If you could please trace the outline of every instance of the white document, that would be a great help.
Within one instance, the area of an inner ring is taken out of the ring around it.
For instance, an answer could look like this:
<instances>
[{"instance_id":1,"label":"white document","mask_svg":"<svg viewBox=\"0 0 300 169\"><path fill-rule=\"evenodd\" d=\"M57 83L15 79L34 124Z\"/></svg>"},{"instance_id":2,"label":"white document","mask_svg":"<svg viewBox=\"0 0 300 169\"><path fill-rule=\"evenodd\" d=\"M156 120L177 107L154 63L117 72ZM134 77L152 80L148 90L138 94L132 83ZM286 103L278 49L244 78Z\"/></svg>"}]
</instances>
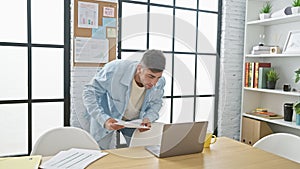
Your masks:
<instances>
[{"instance_id":1,"label":"white document","mask_svg":"<svg viewBox=\"0 0 300 169\"><path fill-rule=\"evenodd\" d=\"M103 16L106 17L114 17L114 8L112 7L103 7Z\"/></svg>"},{"instance_id":2,"label":"white document","mask_svg":"<svg viewBox=\"0 0 300 169\"><path fill-rule=\"evenodd\" d=\"M108 62L109 54L109 43L108 39L97 39L80 37L76 37L75 40L75 62L92 63L106 63Z\"/></svg>"},{"instance_id":3,"label":"white document","mask_svg":"<svg viewBox=\"0 0 300 169\"><path fill-rule=\"evenodd\" d=\"M78 27L83 28L97 28L98 26L98 3L94 3L86 2L79 1L78 4Z\"/></svg>"},{"instance_id":4,"label":"white document","mask_svg":"<svg viewBox=\"0 0 300 169\"><path fill-rule=\"evenodd\" d=\"M149 128L149 127L142 125L141 126L142 120L143 119L136 119L138 120L126 121L118 120L118 122L114 124L122 125L126 127L127 128L147 128L145 129Z\"/></svg>"},{"instance_id":5,"label":"white document","mask_svg":"<svg viewBox=\"0 0 300 169\"><path fill-rule=\"evenodd\" d=\"M83 169L96 160L108 154L109 153L101 152L100 150L96 150L78 149L73 148L67 151L62 151L60 152L49 160L44 163L40 166L40 168L53 169Z\"/></svg>"}]
</instances>

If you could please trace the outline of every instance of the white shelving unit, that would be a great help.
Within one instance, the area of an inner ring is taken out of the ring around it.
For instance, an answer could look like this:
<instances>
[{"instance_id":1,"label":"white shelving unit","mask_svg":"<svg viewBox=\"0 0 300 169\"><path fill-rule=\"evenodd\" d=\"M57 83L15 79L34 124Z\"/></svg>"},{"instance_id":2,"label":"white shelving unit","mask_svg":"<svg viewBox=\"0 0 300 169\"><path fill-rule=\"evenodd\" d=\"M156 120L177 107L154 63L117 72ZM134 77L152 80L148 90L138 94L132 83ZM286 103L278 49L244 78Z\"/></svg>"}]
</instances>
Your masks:
<instances>
[{"instance_id":1,"label":"white shelving unit","mask_svg":"<svg viewBox=\"0 0 300 169\"><path fill-rule=\"evenodd\" d=\"M295 113L294 113L292 122L287 122L282 119L271 119L273 120L247 114L245 112L250 112L259 107L268 109L268 111L283 115L283 107L284 103L293 103L298 100L300 100L300 92L285 92L282 90L283 84L290 84L292 88L300 90L300 84L294 84L294 71L300 67L300 52L295 54L272 54L254 55L250 54L253 46L257 46L260 41L261 43L260 35L265 34L264 44L278 46L282 49L286 41L289 31L296 30L300 30L300 14L289 15L273 18L263 20L259 20L259 11L266 1L260 0L247 0L245 33L244 48L244 73L245 71L245 62L271 62L272 67L279 72L280 78L277 82L275 90L269 89L263 89L243 87L242 92L242 117L245 117L271 124L273 132L288 132L295 133L295 129L300 134L300 126L295 125ZM292 0L271 0L272 6L272 11L277 11L291 5Z\"/></svg>"}]
</instances>

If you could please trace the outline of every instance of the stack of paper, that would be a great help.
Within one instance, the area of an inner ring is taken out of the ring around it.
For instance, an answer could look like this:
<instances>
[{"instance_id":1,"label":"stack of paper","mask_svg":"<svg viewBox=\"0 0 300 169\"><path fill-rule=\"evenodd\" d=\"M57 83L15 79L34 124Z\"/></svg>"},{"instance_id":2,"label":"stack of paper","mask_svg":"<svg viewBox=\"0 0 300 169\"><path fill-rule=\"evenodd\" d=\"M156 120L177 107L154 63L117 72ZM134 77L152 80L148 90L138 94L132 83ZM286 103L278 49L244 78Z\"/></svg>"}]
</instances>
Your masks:
<instances>
[{"instance_id":1,"label":"stack of paper","mask_svg":"<svg viewBox=\"0 0 300 169\"><path fill-rule=\"evenodd\" d=\"M115 124L121 125L127 128L149 128L149 127L142 125L141 126L142 120L143 119L138 119L130 121L126 121L118 120L119 121Z\"/></svg>"},{"instance_id":2,"label":"stack of paper","mask_svg":"<svg viewBox=\"0 0 300 169\"><path fill-rule=\"evenodd\" d=\"M38 169L42 156L38 155L36 156L30 156L16 157L0 158L0 169Z\"/></svg>"},{"instance_id":3,"label":"stack of paper","mask_svg":"<svg viewBox=\"0 0 300 169\"><path fill-rule=\"evenodd\" d=\"M83 169L96 160L106 155L107 155L107 153L96 150L78 149L72 148L71 150L65 151L60 152L49 160L44 163L40 166L40 168L53 169L68 169L66 168L75 169Z\"/></svg>"}]
</instances>

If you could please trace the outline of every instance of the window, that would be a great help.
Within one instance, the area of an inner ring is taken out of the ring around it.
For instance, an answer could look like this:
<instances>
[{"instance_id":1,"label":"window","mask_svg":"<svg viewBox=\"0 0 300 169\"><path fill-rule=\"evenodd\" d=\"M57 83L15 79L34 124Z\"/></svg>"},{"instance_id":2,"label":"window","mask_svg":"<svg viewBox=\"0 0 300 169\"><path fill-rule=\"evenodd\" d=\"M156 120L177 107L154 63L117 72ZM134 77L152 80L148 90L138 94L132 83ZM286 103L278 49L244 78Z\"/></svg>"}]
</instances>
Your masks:
<instances>
[{"instance_id":1,"label":"window","mask_svg":"<svg viewBox=\"0 0 300 169\"><path fill-rule=\"evenodd\" d=\"M4 24L0 28L0 76L1 80L0 89L0 120L1 126L0 130L1 134L0 145L5 145L0 147L0 156L28 155L38 137L46 131L52 128L61 126L68 125L69 121L69 81L70 35L70 1L53 0L51 1L29 0L17 0L15 1L6 1L0 2L0 9L1 19Z\"/></svg>"},{"instance_id":2,"label":"window","mask_svg":"<svg viewBox=\"0 0 300 169\"><path fill-rule=\"evenodd\" d=\"M158 121L169 123L205 120L209 120L209 125L208 129L212 131L216 128L217 109L215 111L215 104L217 104L216 91L218 83L215 82L218 77L219 47L220 35L221 1L217 0L138 0L119 0L119 15L121 22L119 29L121 33L118 51L118 57L124 59L139 60L142 56L143 52L148 49L158 49L163 51L167 59L166 69L163 76L165 77L167 83L165 87L164 100L164 105L160 112L160 117Z\"/></svg>"}]
</instances>

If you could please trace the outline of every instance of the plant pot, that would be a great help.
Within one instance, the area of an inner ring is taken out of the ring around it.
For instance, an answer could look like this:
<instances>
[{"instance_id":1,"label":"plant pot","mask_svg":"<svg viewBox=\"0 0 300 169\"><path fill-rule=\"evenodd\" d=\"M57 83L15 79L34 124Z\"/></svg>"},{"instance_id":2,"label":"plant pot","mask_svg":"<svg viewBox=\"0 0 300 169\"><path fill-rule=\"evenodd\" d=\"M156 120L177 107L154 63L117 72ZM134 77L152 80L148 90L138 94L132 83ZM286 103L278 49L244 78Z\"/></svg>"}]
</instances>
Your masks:
<instances>
[{"instance_id":1,"label":"plant pot","mask_svg":"<svg viewBox=\"0 0 300 169\"><path fill-rule=\"evenodd\" d=\"M291 10L292 10L292 14L296 14L300 13L300 7L292 7Z\"/></svg>"},{"instance_id":2,"label":"plant pot","mask_svg":"<svg viewBox=\"0 0 300 169\"><path fill-rule=\"evenodd\" d=\"M267 89L275 89L276 83L276 81L267 81Z\"/></svg>"},{"instance_id":3,"label":"plant pot","mask_svg":"<svg viewBox=\"0 0 300 169\"><path fill-rule=\"evenodd\" d=\"M270 18L270 13L260 13L259 16L260 20L266 19Z\"/></svg>"},{"instance_id":4,"label":"plant pot","mask_svg":"<svg viewBox=\"0 0 300 169\"><path fill-rule=\"evenodd\" d=\"M296 125L300 125L300 114L298 113L296 113Z\"/></svg>"}]
</instances>

